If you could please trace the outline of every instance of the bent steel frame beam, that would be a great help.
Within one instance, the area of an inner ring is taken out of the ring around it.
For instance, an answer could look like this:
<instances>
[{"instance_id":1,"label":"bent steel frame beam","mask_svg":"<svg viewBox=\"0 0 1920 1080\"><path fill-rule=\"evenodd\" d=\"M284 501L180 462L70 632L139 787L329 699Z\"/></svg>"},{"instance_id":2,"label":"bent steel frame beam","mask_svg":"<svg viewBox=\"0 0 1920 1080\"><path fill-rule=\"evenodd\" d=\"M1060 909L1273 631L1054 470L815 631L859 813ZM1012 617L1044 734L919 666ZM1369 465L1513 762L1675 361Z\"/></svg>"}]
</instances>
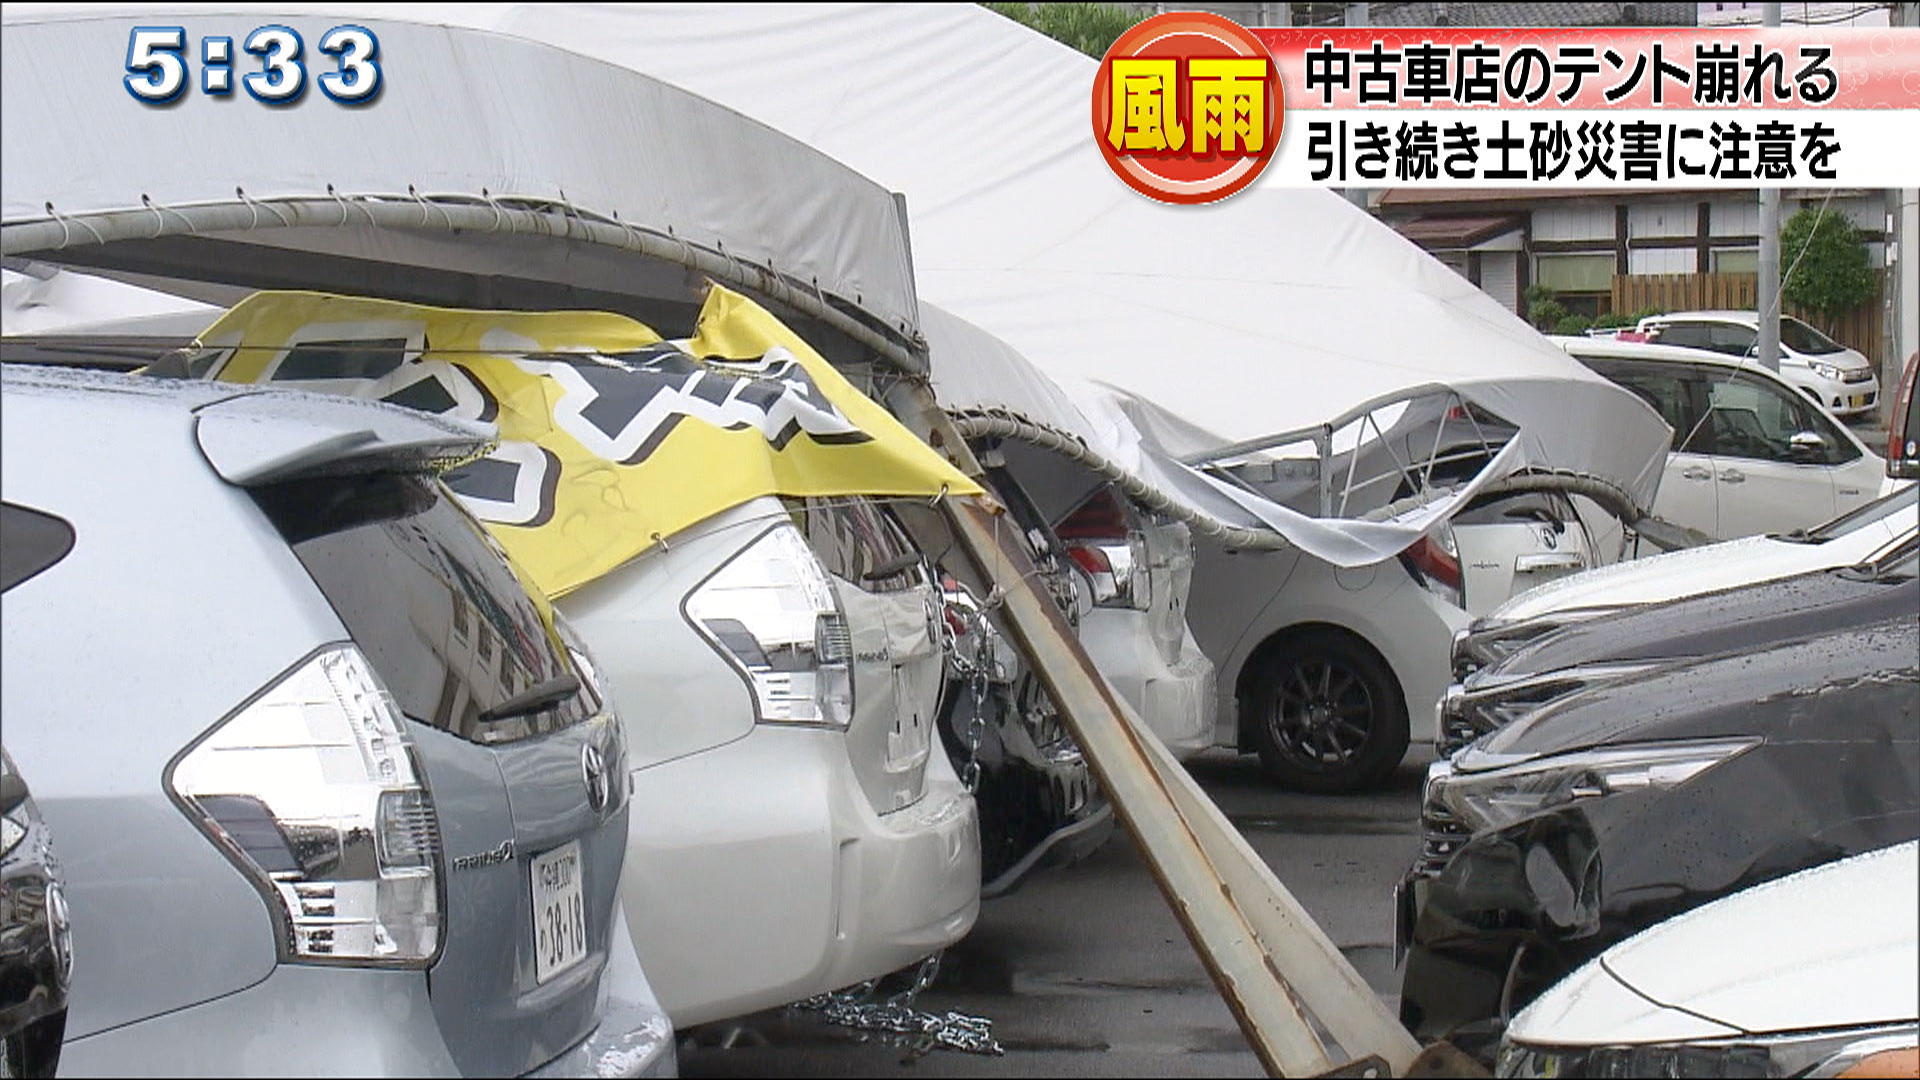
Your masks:
<instances>
[{"instance_id":1,"label":"bent steel frame beam","mask_svg":"<svg viewBox=\"0 0 1920 1080\"><path fill-rule=\"evenodd\" d=\"M1271 871L1094 667L1055 605L1034 586L1035 569L984 500L943 500L949 526L1002 609L1006 623L1055 701L1121 818L1137 841L1161 890L1266 1070L1277 1076L1324 1074L1347 1059L1377 1057L1396 1074L1405 1074L1420 1052L1417 1044ZM887 402L909 427L970 475L982 474L960 434L921 381L902 381Z\"/></svg>"},{"instance_id":2,"label":"bent steel frame beam","mask_svg":"<svg viewBox=\"0 0 1920 1080\"><path fill-rule=\"evenodd\" d=\"M831 296L772 267L755 263L661 232L555 200L491 195L345 195L329 191L326 195L253 198L237 193L236 199L184 205L149 204L141 208L62 216L50 205L48 218L0 224L0 256L19 257L120 241L280 228L368 226L412 231L539 236L623 250L695 269L725 284L753 291L819 320L875 353L891 366L909 375L927 373L926 342L907 328L884 326L860 316L856 301Z\"/></svg>"},{"instance_id":3,"label":"bent steel frame beam","mask_svg":"<svg viewBox=\"0 0 1920 1080\"><path fill-rule=\"evenodd\" d=\"M1229 525L1194 510L1095 451L1074 435L1004 410L955 411L951 418L958 435L968 439L987 437L1012 438L1061 454L1112 482L1143 507L1183 521L1196 533L1233 548L1251 551L1279 551L1294 545L1275 531ZM1586 497L1664 550L1674 550L1713 542L1705 534L1659 519L1637 504L1629 492L1614 482L1589 474L1563 470L1515 474L1484 486L1482 495L1529 492L1555 492ZM1433 501L1430 491L1375 510L1360 520L1384 521Z\"/></svg>"}]
</instances>

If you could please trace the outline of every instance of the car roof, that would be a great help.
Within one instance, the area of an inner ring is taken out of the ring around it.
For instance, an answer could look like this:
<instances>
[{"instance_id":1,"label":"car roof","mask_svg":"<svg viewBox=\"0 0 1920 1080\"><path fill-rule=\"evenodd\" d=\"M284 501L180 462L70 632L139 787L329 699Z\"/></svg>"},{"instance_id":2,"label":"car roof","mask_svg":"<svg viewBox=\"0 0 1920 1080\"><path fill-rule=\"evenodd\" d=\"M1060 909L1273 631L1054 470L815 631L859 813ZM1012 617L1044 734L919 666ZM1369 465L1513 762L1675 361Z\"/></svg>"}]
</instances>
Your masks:
<instances>
[{"instance_id":1,"label":"car roof","mask_svg":"<svg viewBox=\"0 0 1920 1080\"><path fill-rule=\"evenodd\" d=\"M1588 357L1635 360L1658 360L1710 364L1718 367L1762 370L1758 364L1748 359L1710 350L1691 347L1581 336L1548 335L1548 339L1574 357Z\"/></svg>"},{"instance_id":2,"label":"car roof","mask_svg":"<svg viewBox=\"0 0 1920 1080\"><path fill-rule=\"evenodd\" d=\"M369 468L433 469L485 450L498 436L492 425L435 415L380 402L281 388L251 386L205 380L178 380L97 370L8 363L0 366L0 376L10 407L25 396L86 410L89 417L102 407L130 410L163 424L170 415L192 425L200 450L221 476L237 485L264 483L323 468L346 472Z\"/></svg>"},{"instance_id":3,"label":"car roof","mask_svg":"<svg viewBox=\"0 0 1920 1080\"><path fill-rule=\"evenodd\" d=\"M0 363L0 378L8 395L25 393L43 397L77 399L98 395L110 395L96 400L109 400L130 406L187 412L249 391L246 387L198 380L173 380L133 376L107 370L73 368L35 364Z\"/></svg>"},{"instance_id":4,"label":"car roof","mask_svg":"<svg viewBox=\"0 0 1920 1080\"><path fill-rule=\"evenodd\" d=\"M1718 309L1680 311L1647 317L1646 322L1698 321L1729 321L1749 325L1758 325L1758 312L1750 310Z\"/></svg>"}]
</instances>

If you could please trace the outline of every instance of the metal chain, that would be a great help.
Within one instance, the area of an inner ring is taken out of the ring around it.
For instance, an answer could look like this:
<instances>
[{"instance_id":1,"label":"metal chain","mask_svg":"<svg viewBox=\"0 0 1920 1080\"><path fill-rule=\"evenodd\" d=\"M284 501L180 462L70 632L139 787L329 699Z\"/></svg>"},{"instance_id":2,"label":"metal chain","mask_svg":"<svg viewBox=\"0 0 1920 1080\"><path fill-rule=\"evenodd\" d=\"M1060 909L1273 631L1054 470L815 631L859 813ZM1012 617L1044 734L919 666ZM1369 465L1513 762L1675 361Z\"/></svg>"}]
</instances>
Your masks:
<instances>
[{"instance_id":1,"label":"metal chain","mask_svg":"<svg viewBox=\"0 0 1920 1080\"><path fill-rule=\"evenodd\" d=\"M969 678L971 713L967 728L968 758L962 769L960 778L969 794L977 794L981 771L979 752L987 722L986 715L990 673L994 670L993 639L984 613L980 613L974 627L978 647Z\"/></svg>"},{"instance_id":2,"label":"metal chain","mask_svg":"<svg viewBox=\"0 0 1920 1080\"><path fill-rule=\"evenodd\" d=\"M946 611L957 612L974 644L971 657L963 653L953 628L943 618L940 623L942 645L955 672L966 679L969 711L965 731L967 759L960 768L960 779L969 794L977 794L981 776L979 753L987 724L987 700L991 689L990 682L1001 675L994 649L995 635L983 605L976 601L966 586L958 586L960 596L965 602L946 602Z\"/></svg>"},{"instance_id":3,"label":"metal chain","mask_svg":"<svg viewBox=\"0 0 1920 1080\"><path fill-rule=\"evenodd\" d=\"M794 1010L820 1013L825 1022L858 1030L876 1031L910 1038L907 1063L940 1047L981 1055L1002 1056L1005 1051L992 1035L992 1020L951 1011L939 1014L914 1007L913 1001L937 978L942 954L936 953L922 961L909 987L878 1002L872 999L878 980L869 980L845 990L817 995L794 1004Z\"/></svg>"}]
</instances>

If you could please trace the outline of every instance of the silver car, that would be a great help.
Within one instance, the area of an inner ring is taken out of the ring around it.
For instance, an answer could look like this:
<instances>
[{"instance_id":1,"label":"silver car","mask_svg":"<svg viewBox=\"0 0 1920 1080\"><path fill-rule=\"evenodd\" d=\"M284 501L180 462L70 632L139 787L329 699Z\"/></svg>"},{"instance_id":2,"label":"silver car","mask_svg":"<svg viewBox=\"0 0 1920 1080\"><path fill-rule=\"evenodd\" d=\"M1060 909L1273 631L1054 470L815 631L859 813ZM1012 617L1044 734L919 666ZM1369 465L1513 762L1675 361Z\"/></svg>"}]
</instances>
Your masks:
<instances>
[{"instance_id":1,"label":"silver car","mask_svg":"<svg viewBox=\"0 0 1920 1080\"><path fill-rule=\"evenodd\" d=\"M617 899L627 836L626 748L619 723L565 629L431 470L479 450L488 429L374 404L295 393L7 365L1 398L5 506L38 519L49 563L6 593L5 743L60 844L76 949L61 1071L79 1074L659 1075L673 1072L672 1033L640 971Z\"/></svg>"}]
</instances>

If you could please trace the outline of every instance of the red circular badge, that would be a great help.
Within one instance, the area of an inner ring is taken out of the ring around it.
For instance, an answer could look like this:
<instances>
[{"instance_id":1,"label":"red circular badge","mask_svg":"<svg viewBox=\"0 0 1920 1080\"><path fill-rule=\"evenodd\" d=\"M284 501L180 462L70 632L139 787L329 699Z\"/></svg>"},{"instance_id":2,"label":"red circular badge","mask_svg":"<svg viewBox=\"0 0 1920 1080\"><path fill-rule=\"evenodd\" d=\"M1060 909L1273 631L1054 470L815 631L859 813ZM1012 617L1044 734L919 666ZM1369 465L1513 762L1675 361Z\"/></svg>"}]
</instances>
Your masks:
<instances>
[{"instance_id":1,"label":"red circular badge","mask_svg":"<svg viewBox=\"0 0 1920 1080\"><path fill-rule=\"evenodd\" d=\"M1205 12L1175 12L1150 17L1125 32L1106 53L1094 80L1091 105L1094 136L1108 164L1130 187L1158 201L1183 204L1205 204L1229 197L1253 182L1278 148L1284 109L1276 62L1252 32L1226 18Z\"/></svg>"}]
</instances>

